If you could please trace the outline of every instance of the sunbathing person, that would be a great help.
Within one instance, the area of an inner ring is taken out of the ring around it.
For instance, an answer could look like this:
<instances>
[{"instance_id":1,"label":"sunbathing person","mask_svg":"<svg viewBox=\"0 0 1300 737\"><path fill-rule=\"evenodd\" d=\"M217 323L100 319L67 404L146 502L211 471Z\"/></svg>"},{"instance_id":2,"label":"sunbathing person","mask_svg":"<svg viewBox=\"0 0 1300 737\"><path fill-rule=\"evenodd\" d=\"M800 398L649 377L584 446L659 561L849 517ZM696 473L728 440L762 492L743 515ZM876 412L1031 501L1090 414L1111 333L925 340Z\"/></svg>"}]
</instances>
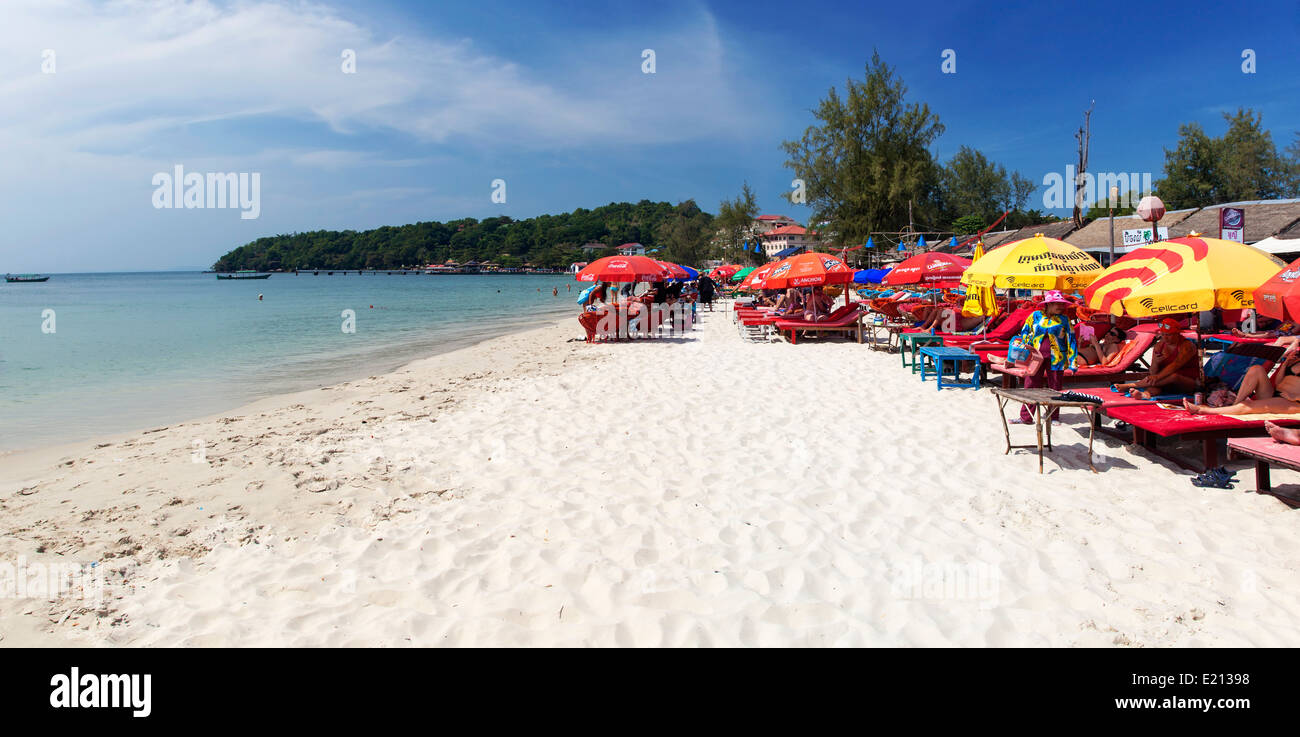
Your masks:
<instances>
[{"instance_id":1,"label":"sunbathing person","mask_svg":"<svg viewBox=\"0 0 1300 737\"><path fill-rule=\"evenodd\" d=\"M1195 345L1182 336L1180 324L1172 318L1165 318L1160 323L1159 335L1160 339L1155 348L1152 363L1147 377L1135 382L1119 384L1112 387L1116 392L1127 393L1135 398L1146 399L1163 394L1195 392L1200 383L1200 367L1197 360L1197 350Z\"/></svg>"},{"instance_id":2,"label":"sunbathing person","mask_svg":"<svg viewBox=\"0 0 1300 737\"><path fill-rule=\"evenodd\" d=\"M1080 324L1077 333L1079 346L1078 353L1086 364L1096 366L1105 364L1112 359L1121 351L1123 344L1127 337L1125 332L1113 326L1098 340L1095 329L1086 324Z\"/></svg>"},{"instance_id":3,"label":"sunbathing person","mask_svg":"<svg viewBox=\"0 0 1300 737\"><path fill-rule=\"evenodd\" d=\"M918 329L925 331L933 328L937 330L950 316L955 316L955 328L954 332L959 333L972 331L978 329L985 319L981 316L975 316L969 317L965 316L956 308L941 305L933 308L925 321Z\"/></svg>"},{"instance_id":4,"label":"sunbathing person","mask_svg":"<svg viewBox=\"0 0 1300 737\"><path fill-rule=\"evenodd\" d=\"M830 296L825 294L821 287L814 287L811 295L806 301L803 319L810 322L818 320L827 315L830 311L833 299Z\"/></svg>"},{"instance_id":5,"label":"sunbathing person","mask_svg":"<svg viewBox=\"0 0 1300 737\"><path fill-rule=\"evenodd\" d=\"M1265 428L1272 439L1277 442L1294 445L1300 445L1300 428L1288 427L1282 427L1270 421L1265 421Z\"/></svg>"},{"instance_id":6,"label":"sunbathing person","mask_svg":"<svg viewBox=\"0 0 1300 737\"><path fill-rule=\"evenodd\" d=\"M789 288L779 296L774 304L776 313L783 315L794 313L803 309L804 301L800 290L793 288Z\"/></svg>"},{"instance_id":7,"label":"sunbathing person","mask_svg":"<svg viewBox=\"0 0 1300 737\"><path fill-rule=\"evenodd\" d=\"M1276 384L1263 365L1255 365L1248 369L1236 394L1234 404L1218 407L1194 404L1184 399L1184 407L1192 414L1238 415L1261 414L1285 414L1300 413L1300 356L1293 353L1287 357L1277 375Z\"/></svg>"}]
</instances>

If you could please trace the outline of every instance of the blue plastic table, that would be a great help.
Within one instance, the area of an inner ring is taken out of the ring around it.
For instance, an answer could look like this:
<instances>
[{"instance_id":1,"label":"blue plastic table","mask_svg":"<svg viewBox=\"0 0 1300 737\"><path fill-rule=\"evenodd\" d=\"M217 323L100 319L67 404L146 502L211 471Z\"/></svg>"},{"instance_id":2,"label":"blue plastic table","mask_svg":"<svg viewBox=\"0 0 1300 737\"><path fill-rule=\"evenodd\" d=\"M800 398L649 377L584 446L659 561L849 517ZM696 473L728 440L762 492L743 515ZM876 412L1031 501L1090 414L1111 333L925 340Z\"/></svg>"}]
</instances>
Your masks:
<instances>
[{"instance_id":1,"label":"blue plastic table","mask_svg":"<svg viewBox=\"0 0 1300 737\"><path fill-rule=\"evenodd\" d=\"M979 355L960 348L927 346L920 349L922 366L921 371L922 382L928 379L932 366L937 380L937 389L942 390L945 386L944 377L946 365L950 363L954 381L948 382L947 386L957 388L979 388L980 360ZM965 362L974 362L975 366L969 383L958 381L961 364Z\"/></svg>"}]
</instances>

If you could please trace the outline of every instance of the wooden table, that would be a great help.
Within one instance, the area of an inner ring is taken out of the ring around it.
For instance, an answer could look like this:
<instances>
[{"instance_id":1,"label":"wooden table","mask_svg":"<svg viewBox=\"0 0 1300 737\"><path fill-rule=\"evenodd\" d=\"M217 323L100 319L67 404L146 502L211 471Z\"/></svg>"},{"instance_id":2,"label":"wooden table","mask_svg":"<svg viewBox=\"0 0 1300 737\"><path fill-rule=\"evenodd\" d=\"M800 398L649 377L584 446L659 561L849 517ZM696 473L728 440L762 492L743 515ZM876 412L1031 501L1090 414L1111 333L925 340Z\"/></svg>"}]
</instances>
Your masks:
<instances>
[{"instance_id":1,"label":"wooden table","mask_svg":"<svg viewBox=\"0 0 1300 737\"><path fill-rule=\"evenodd\" d=\"M1102 405L1086 402L1055 399L1062 392L1052 389L1018 389L992 388L1003 421L1007 447L1004 455L1014 448L1037 448L1039 459L1039 471L1043 473L1044 427L1044 414L1050 415L1050 411L1058 408L1073 407L1082 409L1087 414L1089 429L1089 467L1092 472L1097 472L1092 459L1092 454L1095 424L1095 414ZM1036 445L1011 445L1009 426L1005 412L1005 406L1012 401L1033 407L1037 440ZM1051 420L1046 423L1046 449L1051 451Z\"/></svg>"},{"instance_id":2,"label":"wooden table","mask_svg":"<svg viewBox=\"0 0 1300 737\"><path fill-rule=\"evenodd\" d=\"M1228 450L1230 455L1238 455L1254 460L1256 467L1256 493L1273 495L1292 507L1300 507L1300 498L1280 493L1273 489L1270 477L1270 465L1296 470L1300 470L1300 447L1278 443L1269 436L1232 439L1228 441Z\"/></svg>"}]
</instances>

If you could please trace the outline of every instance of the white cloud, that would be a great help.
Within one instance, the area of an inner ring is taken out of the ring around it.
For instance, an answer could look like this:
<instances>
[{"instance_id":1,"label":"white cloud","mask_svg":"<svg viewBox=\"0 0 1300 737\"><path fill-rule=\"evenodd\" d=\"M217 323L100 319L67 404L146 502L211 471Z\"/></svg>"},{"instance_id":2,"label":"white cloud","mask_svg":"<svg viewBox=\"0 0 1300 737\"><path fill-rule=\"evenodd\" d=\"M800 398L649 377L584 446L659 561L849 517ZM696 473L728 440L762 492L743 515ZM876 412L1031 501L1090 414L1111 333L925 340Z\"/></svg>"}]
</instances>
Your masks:
<instances>
[{"instance_id":1,"label":"white cloud","mask_svg":"<svg viewBox=\"0 0 1300 737\"><path fill-rule=\"evenodd\" d=\"M724 80L721 45L708 14L678 32L660 36L658 75L641 74L640 49L627 46L620 66L611 64L617 41L586 46L589 62L560 72L521 60L500 59L479 51L471 40L384 35L323 5L254 2L225 5L206 1L142 0L104 5L85 1L6 0L6 21L0 28L0 61L9 80L0 83L0 136L65 137L79 146L108 150L145 143L162 132L204 121L270 115L322 121L341 134L375 130L401 133L430 143L463 140L501 147L543 148L608 143L654 143L718 135L744 122L740 100ZM55 51L56 74L41 73L42 49ZM343 73L343 49L356 51L356 74Z\"/></svg>"}]
</instances>

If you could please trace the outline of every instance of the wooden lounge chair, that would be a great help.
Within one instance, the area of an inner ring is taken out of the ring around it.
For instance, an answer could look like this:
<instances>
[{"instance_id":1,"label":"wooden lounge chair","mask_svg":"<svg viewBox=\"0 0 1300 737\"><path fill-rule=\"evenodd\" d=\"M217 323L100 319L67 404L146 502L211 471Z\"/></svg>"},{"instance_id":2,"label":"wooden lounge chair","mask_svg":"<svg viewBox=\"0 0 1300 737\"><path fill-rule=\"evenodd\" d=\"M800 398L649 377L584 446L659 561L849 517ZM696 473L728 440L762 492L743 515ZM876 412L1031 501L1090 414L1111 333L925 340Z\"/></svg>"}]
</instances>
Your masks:
<instances>
[{"instance_id":1,"label":"wooden lounge chair","mask_svg":"<svg viewBox=\"0 0 1300 737\"><path fill-rule=\"evenodd\" d=\"M1293 508L1300 508L1300 497L1282 494L1273 489L1270 477L1270 466L1277 466L1294 470L1300 470L1300 447L1274 441L1271 437L1259 437L1237 438L1227 441L1227 448L1230 456L1235 455L1252 459L1255 463L1256 493L1273 495Z\"/></svg>"},{"instance_id":2,"label":"wooden lounge chair","mask_svg":"<svg viewBox=\"0 0 1300 737\"><path fill-rule=\"evenodd\" d=\"M781 332L789 331L791 344L797 344L797 332L806 331L829 332L842 332L855 333L858 344L863 342L861 302L854 302L837 309L821 320L814 321L777 319L774 327Z\"/></svg>"},{"instance_id":3,"label":"wooden lounge chair","mask_svg":"<svg viewBox=\"0 0 1300 737\"><path fill-rule=\"evenodd\" d=\"M1223 415L1191 414L1181 409L1165 409L1150 401L1143 401L1139 404L1102 406L1101 412L1112 418L1129 424L1132 428L1132 442L1145 448L1151 452L1192 470L1207 470L1219 466L1218 440L1258 435L1264 431L1265 420L1251 420L1249 415ZM1197 468L1177 457L1162 452L1156 447L1157 438L1176 438L1182 440L1201 440L1203 445L1202 468ZM1294 419L1273 420L1275 424L1300 425L1300 414ZM1088 393L1097 393L1086 390L1078 390Z\"/></svg>"}]
</instances>

